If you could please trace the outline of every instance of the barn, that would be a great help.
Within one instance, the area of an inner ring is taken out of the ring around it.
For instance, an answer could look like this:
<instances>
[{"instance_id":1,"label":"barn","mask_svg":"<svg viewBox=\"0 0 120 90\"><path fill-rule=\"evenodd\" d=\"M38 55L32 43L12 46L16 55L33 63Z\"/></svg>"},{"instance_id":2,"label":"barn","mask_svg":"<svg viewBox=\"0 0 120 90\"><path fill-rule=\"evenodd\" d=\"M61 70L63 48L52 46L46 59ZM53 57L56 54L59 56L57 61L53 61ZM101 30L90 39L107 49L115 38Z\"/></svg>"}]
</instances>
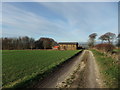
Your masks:
<instances>
[{"instance_id":1,"label":"barn","mask_svg":"<svg viewBox=\"0 0 120 90\"><path fill-rule=\"evenodd\" d=\"M77 50L78 46L78 43L76 42L60 42L58 43L59 45L59 50Z\"/></svg>"}]
</instances>

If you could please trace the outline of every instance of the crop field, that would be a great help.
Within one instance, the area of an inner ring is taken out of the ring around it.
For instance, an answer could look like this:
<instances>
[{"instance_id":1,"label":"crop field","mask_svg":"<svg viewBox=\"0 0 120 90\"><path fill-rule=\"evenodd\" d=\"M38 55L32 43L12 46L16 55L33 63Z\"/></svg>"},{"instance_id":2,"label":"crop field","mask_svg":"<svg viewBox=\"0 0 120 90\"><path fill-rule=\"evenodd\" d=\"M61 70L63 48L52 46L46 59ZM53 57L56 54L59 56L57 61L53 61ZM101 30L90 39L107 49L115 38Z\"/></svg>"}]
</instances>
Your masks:
<instances>
[{"instance_id":1,"label":"crop field","mask_svg":"<svg viewBox=\"0 0 120 90\"><path fill-rule=\"evenodd\" d=\"M2 65L3 71L2 75L3 83L2 81L3 88L8 88L13 87L17 84L21 83L25 81L35 77L40 74L44 73L45 71L50 70L54 67L58 65L69 58L75 54L79 52L79 50L69 51L54 51L46 50L48 51L44 50L3 50L2 53L2 59L3 67Z\"/></svg>"}]
</instances>

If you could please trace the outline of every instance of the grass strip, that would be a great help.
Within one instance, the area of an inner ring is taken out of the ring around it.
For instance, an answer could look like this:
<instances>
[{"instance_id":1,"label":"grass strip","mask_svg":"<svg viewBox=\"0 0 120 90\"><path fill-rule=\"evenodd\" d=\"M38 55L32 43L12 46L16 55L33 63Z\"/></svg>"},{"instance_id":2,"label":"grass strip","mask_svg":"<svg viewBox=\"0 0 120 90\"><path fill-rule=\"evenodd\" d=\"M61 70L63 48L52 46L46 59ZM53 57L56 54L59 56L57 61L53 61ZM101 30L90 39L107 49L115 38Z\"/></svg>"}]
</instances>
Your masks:
<instances>
[{"instance_id":1,"label":"grass strip","mask_svg":"<svg viewBox=\"0 0 120 90\"><path fill-rule=\"evenodd\" d=\"M103 81L105 85L105 87L110 88L118 88L118 84L120 83L118 83L120 74L119 68L120 69L118 66L118 63L115 62L117 61L111 58L112 57L107 57L106 54L100 52L93 49L90 51L92 51L95 57L100 69L100 72L104 80Z\"/></svg>"}]
</instances>

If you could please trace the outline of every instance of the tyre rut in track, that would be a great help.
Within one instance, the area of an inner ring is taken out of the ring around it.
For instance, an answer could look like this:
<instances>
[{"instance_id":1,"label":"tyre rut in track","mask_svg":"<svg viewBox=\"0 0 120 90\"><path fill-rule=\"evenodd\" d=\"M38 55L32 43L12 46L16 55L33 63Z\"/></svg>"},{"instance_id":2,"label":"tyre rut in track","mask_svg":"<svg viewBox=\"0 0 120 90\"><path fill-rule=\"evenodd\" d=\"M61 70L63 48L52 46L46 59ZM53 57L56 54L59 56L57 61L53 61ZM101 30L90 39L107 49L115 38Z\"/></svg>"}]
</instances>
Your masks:
<instances>
[{"instance_id":1,"label":"tyre rut in track","mask_svg":"<svg viewBox=\"0 0 120 90\"><path fill-rule=\"evenodd\" d=\"M77 56L73 58L68 62L64 64L57 70L41 81L35 86L38 88L101 88L102 86L102 82L100 77L98 68L93 55L91 51L87 50L85 50L81 53L83 54L78 54Z\"/></svg>"},{"instance_id":2,"label":"tyre rut in track","mask_svg":"<svg viewBox=\"0 0 120 90\"><path fill-rule=\"evenodd\" d=\"M65 81L66 78L70 76L73 71L74 71L76 67L78 67L79 64L84 53L84 51L81 53L80 53L76 56L68 61L67 63L63 63L60 67L61 68L59 68L54 72L49 75L47 76L49 77L44 78L42 81L38 82L39 83L35 86L33 87L38 88L56 88L58 85L60 83L64 81Z\"/></svg>"},{"instance_id":3,"label":"tyre rut in track","mask_svg":"<svg viewBox=\"0 0 120 90\"><path fill-rule=\"evenodd\" d=\"M70 86L70 88L102 88L102 81L100 77L99 68L98 70L97 64L93 55L91 51L86 50L85 53L85 55L84 55L80 65L80 67L76 74L75 75L76 78L75 78L73 82ZM82 67L84 68L81 68Z\"/></svg>"}]
</instances>

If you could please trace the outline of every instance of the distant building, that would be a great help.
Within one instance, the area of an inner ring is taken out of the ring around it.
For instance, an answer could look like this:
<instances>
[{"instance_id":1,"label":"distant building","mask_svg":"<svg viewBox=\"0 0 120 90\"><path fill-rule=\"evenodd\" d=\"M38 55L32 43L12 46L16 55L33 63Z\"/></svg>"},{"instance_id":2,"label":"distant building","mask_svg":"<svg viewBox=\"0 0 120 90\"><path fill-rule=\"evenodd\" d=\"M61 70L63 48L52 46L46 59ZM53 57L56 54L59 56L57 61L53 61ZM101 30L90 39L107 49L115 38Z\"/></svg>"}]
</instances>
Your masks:
<instances>
[{"instance_id":1,"label":"distant building","mask_svg":"<svg viewBox=\"0 0 120 90\"><path fill-rule=\"evenodd\" d=\"M54 46L53 48L54 50L58 50L59 46Z\"/></svg>"},{"instance_id":2,"label":"distant building","mask_svg":"<svg viewBox=\"0 0 120 90\"><path fill-rule=\"evenodd\" d=\"M78 43L76 42L62 42L58 43L59 45L59 50L77 50L78 48Z\"/></svg>"}]
</instances>

